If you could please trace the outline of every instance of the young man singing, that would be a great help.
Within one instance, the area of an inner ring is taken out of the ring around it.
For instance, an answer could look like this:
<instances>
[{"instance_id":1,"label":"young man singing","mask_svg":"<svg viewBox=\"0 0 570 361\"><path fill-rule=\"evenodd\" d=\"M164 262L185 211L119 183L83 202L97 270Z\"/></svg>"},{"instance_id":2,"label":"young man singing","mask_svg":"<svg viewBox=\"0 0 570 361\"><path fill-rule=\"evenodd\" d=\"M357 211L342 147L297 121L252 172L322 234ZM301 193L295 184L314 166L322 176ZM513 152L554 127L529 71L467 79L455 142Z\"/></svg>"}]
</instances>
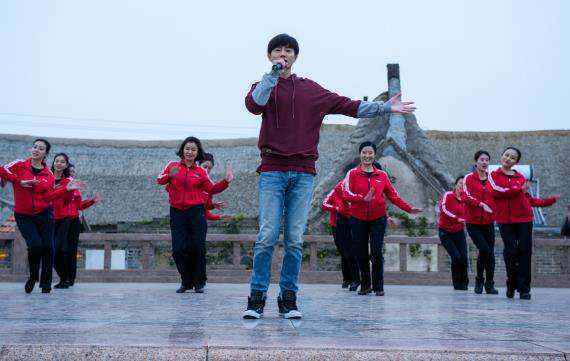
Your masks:
<instances>
[{"instance_id":1,"label":"young man singing","mask_svg":"<svg viewBox=\"0 0 570 361\"><path fill-rule=\"evenodd\" d=\"M261 164L258 169L259 176L259 233L254 246L253 267L247 308L242 317L256 319L262 316L269 284L272 253L278 240L282 216L284 224L284 255L280 278L278 302L279 312L284 318L301 318L302 315L297 306L298 277L302 259L302 236L306 226L312 195L320 127L326 114L340 114L356 118L370 118L390 112L411 113L416 109L413 102L401 102L399 94L385 102L369 102L349 99L329 91L310 79L298 77L291 71L299 53L299 46L296 39L286 34L280 34L271 39L267 48L267 57L272 65L271 71L263 76L261 81L253 84L245 99L246 108L253 114L263 115L258 144L261 154Z\"/></svg>"}]
</instances>

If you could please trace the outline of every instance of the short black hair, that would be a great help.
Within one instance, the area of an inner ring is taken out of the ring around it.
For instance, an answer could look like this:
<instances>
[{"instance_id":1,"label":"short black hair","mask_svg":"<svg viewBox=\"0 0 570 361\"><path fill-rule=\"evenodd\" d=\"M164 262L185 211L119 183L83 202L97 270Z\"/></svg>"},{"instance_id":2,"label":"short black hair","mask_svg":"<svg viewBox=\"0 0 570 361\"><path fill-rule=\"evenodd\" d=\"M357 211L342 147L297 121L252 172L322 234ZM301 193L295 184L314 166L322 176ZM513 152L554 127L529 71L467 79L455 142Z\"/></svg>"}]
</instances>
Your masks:
<instances>
[{"instance_id":1,"label":"short black hair","mask_svg":"<svg viewBox=\"0 0 570 361\"><path fill-rule=\"evenodd\" d=\"M34 144L39 141L44 143L46 147L46 156L48 155L51 148L51 145L49 141L43 138L38 138L34 140L32 144Z\"/></svg>"},{"instance_id":2,"label":"short black hair","mask_svg":"<svg viewBox=\"0 0 570 361\"><path fill-rule=\"evenodd\" d=\"M267 54L271 53L274 49L279 47L284 46L294 49L295 56L298 56L299 52L299 46L297 40L291 36L287 34L283 33L275 36L269 41L267 48Z\"/></svg>"},{"instance_id":3,"label":"short black hair","mask_svg":"<svg viewBox=\"0 0 570 361\"><path fill-rule=\"evenodd\" d=\"M517 162L521 161L522 155L521 151L517 148L512 146L509 146L505 148L502 153L503 154L508 150L510 149L515 151L516 152L518 156L517 158Z\"/></svg>"},{"instance_id":4,"label":"short black hair","mask_svg":"<svg viewBox=\"0 0 570 361\"><path fill-rule=\"evenodd\" d=\"M185 139L184 140L179 147L178 151L176 153L182 160L184 156L183 154L184 148L186 144L191 142L195 143L198 149L197 155L195 159L195 162L201 162L204 158L204 152L203 147L201 142L198 138L191 136L190 136Z\"/></svg>"},{"instance_id":5,"label":"short black hair","mask_svg":"<svg viewBox=\"0 0 570 361\"><path fill-rule=\"evenodd\" d=\"M366 142L362 142L359 146L359 153L364 149L362 148L368 147L368 146L373 148L373 149L376 154L377 148L377 147L374 143L369 141L364 141Z\"/></svg>"},{"instance_id":6,"label":"short black hair","mask_svg":"<svg viewBox=\"0 0 570 361\"><path fill-rule=\"evenodd\" d=\"M479 157L482 155L487 155L488 158L491 159L491 157L488 151L484 150L478 150L474 155L474 161L478 161Z\"/></svg>"},{"instance_id":7,"label":"short black hair","mask_svg":"<svg viewBox=\"0 0 570 361\"><path fill-rule=\"evenodd\" d=\"M63 171L63 177L67 178L68 177L70 176L70 169L69 171L70 166L72 166L69 160L69 156L65 153L59 153L55 155L52 162L51 169L52 173L55 172L55 166L54 168L56 158L62 156L66 160L67 166Z\"/></svg>"},{"instance_id":8,"label":"short black hair","mask_svg":"<svg viewBox=\"0 0 570 361\"><path fill-rule=\"evenodd\" d=\"M461 176L457 176L454 182L454 186L455 184L456 186L459 181L460 180L464 178L464 175L459 175Z\"/></svg>"},{"instance_id":9,"label":"short black hair","mask_svg":"<svg viewBox=\"0 0 570 361\"><path fill-rule=\"evenodd\" d=\"M203 159L198 163L202 164L207 161L210 161L212 164L213 167L215 164L214 156L210 153L206 153L208 152L204 153L204 155Z\"/></svg>"}]
</instances>

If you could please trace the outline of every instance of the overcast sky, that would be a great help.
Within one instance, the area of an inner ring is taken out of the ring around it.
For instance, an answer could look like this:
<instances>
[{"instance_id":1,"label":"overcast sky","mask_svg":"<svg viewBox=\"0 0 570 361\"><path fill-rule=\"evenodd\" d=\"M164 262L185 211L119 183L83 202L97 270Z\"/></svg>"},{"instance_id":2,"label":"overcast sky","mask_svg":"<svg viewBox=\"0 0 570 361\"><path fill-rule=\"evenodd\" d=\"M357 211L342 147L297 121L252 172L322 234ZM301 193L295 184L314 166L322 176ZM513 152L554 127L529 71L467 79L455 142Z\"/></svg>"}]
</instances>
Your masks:
<instances>
[{"instance_id":1,"label":"overcast sky","mask_svg":"<svg viewBox=\"0 0 570 361\"><path fill-rule=\"evenodd\" d=\"M268 40L275 34L286 32L298 38L301 51L293 72L313 79L328 89L353 98L374 97L386 88L386 63L400 63L404 97L417 101L417 117L423 129L493 131L500 130L568 129L570 122L563 107L570 101L568 1L547 0L443 1L189 1L124 0L68 1L47 0L43 1L3 0L0 5L0 133L89 138L162 139L179 139L191 134L206 138L257 136L261 119L246 112L243 99L252 82L258 80L269 67L265 54ZM353 122L347 117L327 117L327 122Z\"/></svg>"}]
</instances>

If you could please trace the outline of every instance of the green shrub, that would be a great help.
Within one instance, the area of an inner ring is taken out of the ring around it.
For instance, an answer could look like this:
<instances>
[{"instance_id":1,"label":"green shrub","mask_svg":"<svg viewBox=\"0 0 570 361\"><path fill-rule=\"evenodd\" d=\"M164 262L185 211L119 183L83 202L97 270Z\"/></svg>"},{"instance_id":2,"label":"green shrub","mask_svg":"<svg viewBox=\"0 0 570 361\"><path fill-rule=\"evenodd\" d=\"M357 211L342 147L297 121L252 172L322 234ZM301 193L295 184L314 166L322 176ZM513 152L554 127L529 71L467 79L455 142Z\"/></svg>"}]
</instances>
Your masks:
<instances>
[{"instance_id":1,"label":"green shrub","mask_svg":"<svg viewBox=\"0 0 570 361\"><path fill-rule=\"evenodd\" d=\"M233 216L231 220L227 221L224 226L225 233L230 234L239 234L241 230L241 223L244 219L245 217L243 213L239 213L234 216Z\"/></svg>"}]
</instances>

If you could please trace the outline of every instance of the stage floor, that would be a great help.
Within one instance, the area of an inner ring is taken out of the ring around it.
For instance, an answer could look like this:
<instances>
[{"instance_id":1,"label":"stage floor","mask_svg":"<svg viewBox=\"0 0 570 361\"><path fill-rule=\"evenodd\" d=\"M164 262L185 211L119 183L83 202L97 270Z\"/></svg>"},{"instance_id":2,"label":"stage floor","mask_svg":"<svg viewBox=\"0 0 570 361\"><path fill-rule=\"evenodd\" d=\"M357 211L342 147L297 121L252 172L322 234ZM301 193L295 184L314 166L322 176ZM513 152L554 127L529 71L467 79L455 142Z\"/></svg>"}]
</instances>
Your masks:
<instances>
[{"instance_id":1,"label":"stage floor","mask_svg":"<svg viewBox=\"0 0 570 361\"><path fill-rule=\"evenodd\" d=\"M254 321L242 320L241 314L245 307L249 286L245 284L208 284L205 294L175 294L178 284L120 283L84 283L67 290L53 290L50 295L41 294L37 287L32 294L24 294L23 284L0 283L0 359L130 359L246 360L255 359L283 360L288 359L362 360L369 359L410 360L531 360L570 360L570 289L534 289L531 302L506 298L502 287L498 296L476 295L471 291L453 291L451 287L425 286L386 286L386 297L360 296L334 285L302 285L299 305L304 315L303 320L291 321L278 317L276 299L277 286L272 284L263 319Z\"/></svg>"}]
</instances>

